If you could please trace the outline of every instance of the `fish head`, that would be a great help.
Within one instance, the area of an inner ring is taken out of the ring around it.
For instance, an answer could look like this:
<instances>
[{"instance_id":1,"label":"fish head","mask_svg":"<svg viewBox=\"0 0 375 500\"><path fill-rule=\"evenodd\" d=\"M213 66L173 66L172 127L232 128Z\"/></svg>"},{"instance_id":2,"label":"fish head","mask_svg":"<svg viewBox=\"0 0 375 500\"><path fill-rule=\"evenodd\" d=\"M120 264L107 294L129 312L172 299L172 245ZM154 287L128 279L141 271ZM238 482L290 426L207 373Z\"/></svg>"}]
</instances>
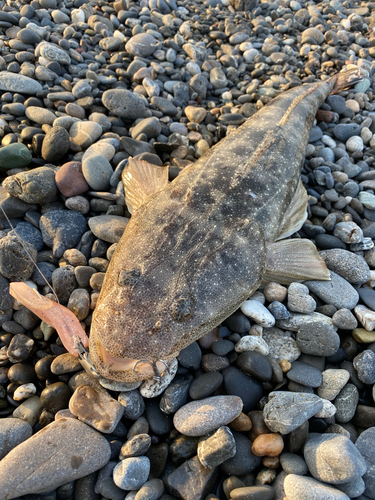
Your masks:
<instances>
[{"instance_id":1,"label":"fish head","mask_svg":"<svg viewBox=\"0 0 375 500\"><path fill-rule=\"evenodd\" d=\"M162 360L167 362L176 357L179 351L213 329L238 308L241 303L259 286L265 263L264 241L260 227L251 226L252 237L236 232L232 234L212 223L203 224L200 217L191 217L182 221L169 210L160 219L166 222L166 229L155 230L161 223L159 218L141 221L142 227L150 230L137 231L137 213L129 223L108 268L101 293L93 315L90 336L90 353L94 364L99 372L107 378L128 382L150 378L154 375L150 362L163 370Z\"/></svg>"}]
</instances>

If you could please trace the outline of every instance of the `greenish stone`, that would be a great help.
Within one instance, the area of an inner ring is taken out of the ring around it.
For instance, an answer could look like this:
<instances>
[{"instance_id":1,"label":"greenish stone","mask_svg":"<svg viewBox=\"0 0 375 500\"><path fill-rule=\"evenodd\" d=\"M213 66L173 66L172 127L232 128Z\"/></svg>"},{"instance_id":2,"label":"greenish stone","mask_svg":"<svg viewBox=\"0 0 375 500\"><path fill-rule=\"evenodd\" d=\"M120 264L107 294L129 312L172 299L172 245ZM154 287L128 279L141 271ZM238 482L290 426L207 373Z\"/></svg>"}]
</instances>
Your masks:
<instances>
[{"instance_id":1,"label":"greenish stone","mask_svg":"<svg viewBox=\"0 0 375 500\"><path fill-rule=\"evenodd\" d=\"M363 328L357 328L352 331L352 335L355 340L359 343L371 343L375 341L375 332L370 332Z\"/></svg>"},{"instance_id":2,"label":"greenish stone","mask_svg":"<svg viewBox=\"0 0 375 500\"><path fill-rule=\"evenodd\" d=\"M375 210L375 195L372 194L365 191L361 191L363 192L360 192L358 197L360 202L367 208L371 210Z\"/></svg>"},{"instance_id":3,"label":"greenish stone","mask_svg":"<svg viewBox=\"0 0 375 500\"><path fill-rule=\"evenodd\" d=\"M364 80L360 82L355 85L354 90L359 93L363 93L366 92L369 87L370 87L371 83L369 79L365 78Z\"/></svg>"},{"instance_id":4,"label":"greenish stone","mask_svg":"<svg viewBox=\"0 0 375 500\"><path fill-rule=\"evenodd\" d=\"M26 166L30 163L32 159L32 155L28 149L24 144L20 143L14 143L7 146L0 148L0 169L5 170Z\"/></svg>"}]
</instances>

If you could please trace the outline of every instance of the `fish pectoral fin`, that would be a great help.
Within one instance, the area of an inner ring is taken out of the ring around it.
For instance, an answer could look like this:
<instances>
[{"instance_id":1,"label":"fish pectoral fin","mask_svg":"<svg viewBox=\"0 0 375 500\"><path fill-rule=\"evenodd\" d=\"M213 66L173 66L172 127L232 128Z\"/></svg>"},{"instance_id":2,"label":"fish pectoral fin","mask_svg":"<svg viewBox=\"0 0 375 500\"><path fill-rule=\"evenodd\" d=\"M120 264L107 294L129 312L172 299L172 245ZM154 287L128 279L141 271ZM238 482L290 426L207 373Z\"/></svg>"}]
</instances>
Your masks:
<instances>
[{"instance_id":1,"label":"fish pectoral fin","mask_svg":"<svg viewBox=\"0 0 375 500\"><path fill-rule=\"evenodd\" d=\"M290 236L296 232L301 228L307 217L306 209L307 205L307 193L300 179L299 180L296 191L288 208L284 215L284 217L280 226L279 233L276 239L276 241L286 238Z\"/></svg>"},{"instance_id":2,"label":"fish pectoral fin","mask_svg":"<svg viewBox=\"0 0 375 500\"><path fill-rule=\"evenodd\" d=\"M148 197L164 188L168 185L168 166L162 167L152 164L146 161L130 158L127 167L123 170L122 179L124 185L126 202L129 212L132 213L140 207Z\"/></svg>"},{"instance_id":3,"label":"fish pectoral fin","mask_svg":"<svg viewBox=\"0 0 375 500\"><path fill-rule=\"evenodd\" d=\"M291 239L277 242L267 246L267 253L266 270L262 281L269 282L276 282L282 284L288 285L293 282L301 282L305 280L330 280L330 273L323 260L320 256L315 246L310 240L304 239Z\"/></svg>"}]
</instances>

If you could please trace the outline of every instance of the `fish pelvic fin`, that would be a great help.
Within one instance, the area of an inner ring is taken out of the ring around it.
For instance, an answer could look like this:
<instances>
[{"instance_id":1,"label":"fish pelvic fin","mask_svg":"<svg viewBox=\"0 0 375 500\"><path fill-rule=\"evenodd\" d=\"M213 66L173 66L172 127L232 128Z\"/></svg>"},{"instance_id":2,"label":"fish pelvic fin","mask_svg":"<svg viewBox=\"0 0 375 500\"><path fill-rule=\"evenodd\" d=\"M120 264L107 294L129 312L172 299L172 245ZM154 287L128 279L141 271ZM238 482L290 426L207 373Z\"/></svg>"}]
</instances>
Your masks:
<instances>
[{"instance_id":1,"label":"fish pelvic fin","mask_svg":"<svg viewBox=\"0 0 375 500\"><path fill-rule=\"evenodd\" d=\"M267 253L266 270L262 280L265 282L276 282L281 284L288 285L293 282L301 282L307 280L330 280L330 273L323 260L320 256L315 246L310 240L304 239L289 239L276 242L267 246Z\"/></svg>"},{"instance_id":2,"label":"fish pelvic fin","mask_svg":"<svg viewBox=\"0 0 375 500\"><path fill-rule=\"evenodd\" d=\"M291 202L286 212L285 213L279 229L279 233L277 236L276 241L287 238L296 232L301 228L307 217L307 211L306 213L307 203L307 193L305 188L304 188L301 180L299 180L296 190L294 194Z\"/></svg>"},{"instance_id":3,"label":"fish pelvic fin","mask_svg":"<svg viewBox=\"0 0 375 500\"><path fill-rule=\"evenodd\" d=\"M336 94L353 86L362 81L363 81L364 77L362 76L361 71L359 67L355 67L339 73L331 78L336 79L334 87L331 94Z\"/></svg>"},{"instance_id":4,"label":"fish pelvic fin","mask_svg":"<svg viewBox=\"0 0 375 500\"><path fill-rule=\"evenodd\" d=\"M168 166L162 167L152 164L146 161L130 158L127 165L122 174L122 180L124 185L126 202L129 212L132 213L142 205L149 196L165 188L168 184Z\"/></svg>"}]
</instances>

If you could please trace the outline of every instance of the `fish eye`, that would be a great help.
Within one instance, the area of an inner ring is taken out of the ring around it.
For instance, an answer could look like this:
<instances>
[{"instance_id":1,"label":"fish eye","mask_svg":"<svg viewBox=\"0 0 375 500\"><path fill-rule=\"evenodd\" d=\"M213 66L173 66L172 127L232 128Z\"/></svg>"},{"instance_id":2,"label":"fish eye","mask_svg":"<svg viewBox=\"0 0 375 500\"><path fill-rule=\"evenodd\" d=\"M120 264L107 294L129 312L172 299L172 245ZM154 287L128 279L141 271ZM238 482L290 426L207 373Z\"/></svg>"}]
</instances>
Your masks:
<instances>
[{"instance_id":1,"label":"fish eye","mask_svg":"<svg viewBox=\"0 0 375 500\"><path fill-rule=\"evenodd\" d=\"M135 267L137 268L129 269L124 269L120 272L119 276L118 281L119 286L123 286L132 287L136 284L141 275L141 271L140 268Z\"/></svg>"},{"instance_id":2,"label":"fish eye","mask_svg":"<svg viewBox=\"0 0 375 500\"><path fill-rule=\"evenodd\" d=\"M187 321L193 317L194 313L195 305L195 301L193 296L189 294L177 296L172 303L169 310L171 316L174 321L182 323Z\"/></svg>"}]
</instances>

